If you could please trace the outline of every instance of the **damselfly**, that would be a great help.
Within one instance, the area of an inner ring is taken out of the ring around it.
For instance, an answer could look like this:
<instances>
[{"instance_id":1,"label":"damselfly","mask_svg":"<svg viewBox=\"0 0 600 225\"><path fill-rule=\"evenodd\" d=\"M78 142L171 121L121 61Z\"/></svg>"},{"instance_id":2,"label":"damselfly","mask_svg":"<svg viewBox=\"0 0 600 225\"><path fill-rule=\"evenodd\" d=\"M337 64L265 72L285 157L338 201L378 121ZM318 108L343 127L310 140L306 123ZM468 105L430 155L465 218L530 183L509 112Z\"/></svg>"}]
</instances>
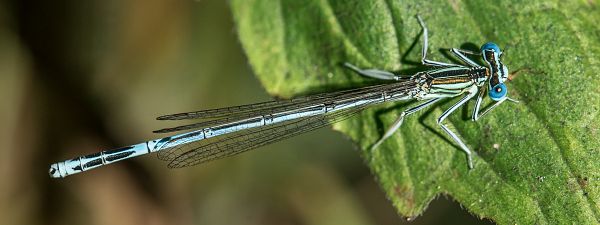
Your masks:
<instances>
[{"instance_id":1,"label":"damselfly","mask_svg":"<svg viewBox=\"0 0 600 225\"><path fill-rule=\"evenodd\" d=\"M438 118L437 123L460 147L466 153L468 168L473 168L472 153L460 138L444 124L444 120L470 99L477 98L471 119L476 120L507 100L517 102L507 97L507 88L504 83L508 78L508 70L501 60L502 52L496 44L489 42L483 45L478 53L454 48L450 50L464 65L427 60L428 38L428 31L422 19L417 16L422 31L423 41L421 63L432 68L409 76L397 75L391 72L374 69L361 69L347 62L345 66L361 75L372 78L395 81L390 83L330 93L319 94L307 97L192 112L161 116L159 120L203 119L203 122L155 131L159 133L198 129L193 131L112 150L104 151L52 164L49 172L51 177L59 178L85 171L118 161L150 153L157 152L160 159L168 161L170 169L189 166L233 155L306 132L317 129L350 117L369 107L380 103L415 99L421 101L419 105L402 112L397 120L370 149L375 149L400 127L405 117L425 108L445 98L452 98L464 95L460 100L448 109ZM480 107L486 91L494 103L480 114ZM480 56L487 66L481 66L466 55Z\"/></svg>"}]
</instances>

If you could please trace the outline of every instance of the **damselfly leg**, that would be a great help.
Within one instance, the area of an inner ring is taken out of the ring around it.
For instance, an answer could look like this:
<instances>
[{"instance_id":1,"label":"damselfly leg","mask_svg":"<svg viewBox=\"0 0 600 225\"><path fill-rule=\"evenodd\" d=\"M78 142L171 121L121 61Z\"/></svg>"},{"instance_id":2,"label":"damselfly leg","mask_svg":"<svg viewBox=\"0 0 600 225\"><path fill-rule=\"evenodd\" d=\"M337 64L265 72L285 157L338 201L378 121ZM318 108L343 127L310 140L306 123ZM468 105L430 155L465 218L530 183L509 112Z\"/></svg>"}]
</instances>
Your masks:
<instances>
[{"instance_id":1,"label":"damselfly leg","mask_svg":"<svg viewBox=\"0 0 600 225\"><path fill-rule=\"evenodd\" d=\"M405 117L423 109L433 104L442 99L443 98L437 98L429 100L428 101L410 109L403 111L390 128L388 128L384 134L376 143L372 145L371 150L372 151L373 151L382 143L388 138L392 136L401 126Z\"/></svg>"},{"instance_id":2,"label":"damselfly leg","mask_svg":"<svg viewBox=\"0 0 600 225\"><path fill-rule=\"evenodd\" d=\"M381 70L373 69L362 69L350 63L347 62L343 64L343 65L359 74L367 77L372 78L383 80L400 80L402 76L398 76L390 72Z\"/></svg>"},{"instance_id":3,"label":"damselfly leg","mask_svg":"<svg viewBox=\"0 0 600 225\"><path fill-rule=\"evenodd\" d=\"M467 64L473 67L481 67L481 66L470 59L464 54L470 54L475 55L475 53L468 51L460 49L454 48L452 48L451 51L454 54L462 61Z\"/></svg>"},{"instance_id":4,"label":"damselfly leg","mask_svg":"<svg viewBox=\"0 0 600 225\"><path fill-rule=\"evenodd\" d=\"M477 93L478 91L476 86L473 86L469 91L467 95L465 96L451 107L448 109L439 117L437 122L444 131L458 144L467 155L468 165L471 170L473 168L472 155L470 150L456 134L443 124L443 121L452 113L457 109L463 105L469 100L473 98Z\"/></svg>"},{"instance_id":5,"label":"damselfly leg","mask_svg":"<svg viewBox=\"0 0 600 225\"><path fill-rule=\"evenodd\" d=\"M481 53L479 52L475 52L468 50L456 48L453 48L450 50L459 52L465 55L468 55L481 56Z\"/></svg>"},{"instance_id":6,"label":"damselfly leg","mask_svg":"<svg viewBox=\"0 0 600 225\"><path fill-rule=\"evenodd\" d=\"M477 120L485 115L493 109L501 104L505 101L509 99L507 98L502 100L501 100L497 102L490 106L486 109L480 114L478 114L474 113L473 118L474 121L478 121ZM477 110L479 110L478 107Z\"/></svg>"},{"instance_id":7,"label":"damselfly leg","mask_svg":"<svg viewBox=\"0 0 600 225\"><path fill-rule=\"evenodd\" d=\"M472 121L477 121L480 116L479 113L482 101L485 94L485 87L481 87L479 91L478 97L477 97L474 109L473 110L472 117Z\"/></svg>"},{"instance_id":8,"label":"damselfly leg","mask_svg":"<svg viewBox=\"0 0 600 225\"><path fill-rule=\"evenodd\" d=\"M427 59L428 41L428 30L424 22L421 18L420 16L417 16L418 21L422 29L423 42L422 53L422 57L421 61L423 65L432 66L444 67L448 67L461 66L461 65L452 64L430 60Z\"/></svg>"}]
</instances>

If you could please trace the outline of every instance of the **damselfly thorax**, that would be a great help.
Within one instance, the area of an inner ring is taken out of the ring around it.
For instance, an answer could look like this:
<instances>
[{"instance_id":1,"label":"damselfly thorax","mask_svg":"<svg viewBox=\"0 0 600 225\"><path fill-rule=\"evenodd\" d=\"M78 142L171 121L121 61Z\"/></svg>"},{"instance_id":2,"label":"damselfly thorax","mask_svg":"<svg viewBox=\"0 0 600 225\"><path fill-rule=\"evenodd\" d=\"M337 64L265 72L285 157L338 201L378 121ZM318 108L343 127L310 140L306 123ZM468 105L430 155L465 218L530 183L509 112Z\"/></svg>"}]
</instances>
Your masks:
<instances>
[{"instance_id":1,"label":"damselfly thorax","mask_svg":"<svg viewBox=\"0 0 600 225\"><path fill-rule=\"evenodd\" d=\"M450 67L448 68L444 68L425 71L420 72L414 75L411 79L418 84L419 91L415 93L413 97L418 100L446 97L452 95L456 96L461 94L468 90L472 86L476 86L480 87L485 85L486 80L489 79L489 72L488 68L482 67Z\"/></svg>"}]
</instances>

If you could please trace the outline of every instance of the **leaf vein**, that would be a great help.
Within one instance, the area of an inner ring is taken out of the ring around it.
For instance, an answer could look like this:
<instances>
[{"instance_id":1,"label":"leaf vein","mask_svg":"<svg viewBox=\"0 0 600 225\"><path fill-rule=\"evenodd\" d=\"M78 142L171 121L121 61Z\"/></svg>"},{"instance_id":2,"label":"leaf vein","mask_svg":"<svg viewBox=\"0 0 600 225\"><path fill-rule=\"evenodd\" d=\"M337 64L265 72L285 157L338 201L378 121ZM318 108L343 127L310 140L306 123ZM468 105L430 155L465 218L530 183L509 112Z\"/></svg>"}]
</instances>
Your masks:
<instances>
[{"instance_id":1,"label":"leaf vein","mask_svg":"<svg viewBox=\"0 0 600 225\"><path fill-rule=\"evenodd\" d=\"M321 0L320 3L321 8L325 14L327 21L331 27L334 34L337 34L344 44L344 46L350 50L351 52L355 52L359 59L357 60L365 62L370 65L374 64L369 60L365 56L361 50L356 47L343 30L342 26L340 25L339 20L335 14L329 0Z\"/></svg>"},{"instance_id":2,"label":"leaf vein","mask_svg":"<svg viewBox=\"0 0 600 225\"><path fill-rule=\"evenodd\" d=\"M553 143L558 146L561 160L565 164L568 171L568 177L578 179L574 174L574 169L572 165L568 161L566 158L565 151L570 148L568 146L561 143L553 130L548 126L543 126L548 132L550 138ZM587 201L589 209L596 218L599 217L593 206L596 203L587 195L583 195ZM539 121L545 121L538 113L529 106L529 104L524 104L528 109L535 117ZM576 182L578 186L582 193L586 193L584 187L578 182Z\"/></svg>"}]
</instances>

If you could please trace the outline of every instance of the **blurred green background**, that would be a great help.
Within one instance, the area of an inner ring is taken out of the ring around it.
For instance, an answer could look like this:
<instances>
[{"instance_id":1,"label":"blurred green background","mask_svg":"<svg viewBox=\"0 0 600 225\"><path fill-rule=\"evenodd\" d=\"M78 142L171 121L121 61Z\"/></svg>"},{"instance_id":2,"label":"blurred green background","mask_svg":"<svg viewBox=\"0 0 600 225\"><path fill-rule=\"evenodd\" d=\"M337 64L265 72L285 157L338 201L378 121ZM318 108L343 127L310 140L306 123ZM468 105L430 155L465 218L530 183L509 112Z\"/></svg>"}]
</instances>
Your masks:
<instances>
[{"instance_id":1,"label":"blurred green background","mask_svg":"<svg viewBox=\"0 0 600 225\"><path fill-rule=\"evenodd\" d=\"M154 120L158 115L270 100L252 74L237 38L227 2L219 0L183 1L148 0L144 1L15 1L0 2L0 176L0 223L5 224L400 224L408 222L397 214L360 158L353 144L342 135L326 128L234 157L194 167L172 170L154 156L145 156L60 180L51 180L47 173L48 165L56 161L161 137L149 131L181 124ZM409 224L481 224L490 222L472 217L455 202L442 196L434 200L425 214Z\"/></svg>"}]
</instances>

